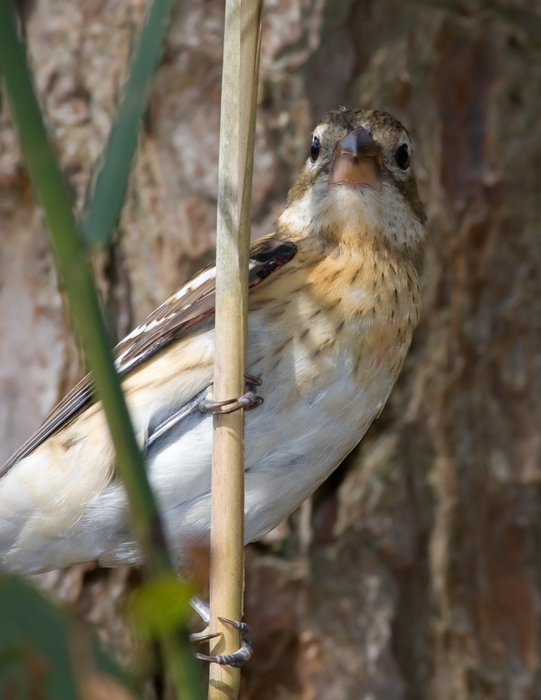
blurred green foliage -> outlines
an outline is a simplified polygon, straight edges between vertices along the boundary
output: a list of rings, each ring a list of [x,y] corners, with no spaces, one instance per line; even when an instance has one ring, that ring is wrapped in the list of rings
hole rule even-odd
[[[191,612],[190,599],[195,595],[196,591],[191,585],[181,582],[177,577],[171,576],[156,578],[140,587],[135,592],[131,601],[130,610],[136,630],[145,638],[157,638],[164,632],[173,632],[182,628]]]
[[[157,510],[148,482],[116,371],[92,276],[88,243],[99,245],[110,240],[124,201],[130,168],[137,144],[138,131],[146,105],[151,77],[160,55],[172,0],[154,0],[149,5],[139,44],[134,51],[131,71],[120,110],[97,176],[95,194],[87,206],[83,237],[53,148],[49,140],[34,89],[11,0],[0,0],[0,69],[6,85],[30,174],[55,243],[57,262],[69,299],[71,311],[93,374],[93,381],[105,409],[116,451],[118,472],[124,481],[129,497],[133,529],[139,538],[150,573],[158,578],[158,582],[144,589],[135,606],[137,623],[142,631],[160,636],[165,660],[178,699],[195,700],[202,697],[198,669],[187,644],[184,627],[191,590],[176,580]],[[22,580],[6,577],[0,580],[0,695],[1,699],[59,700],[77,698],[107,697],[111,700],[136,696],[120,692],[121,686],[109,684],[99,672],[104,669],[121,680],[121,671],[97,649],[90,653],[80,646],[85,635],[75,631],[75,623]],[[100,695],[90,692],[101,686]]]
[[[164,35],[167,27],[172,3],[171,0],[154,0],[149,9],[146,20],[142,29],[140,41],[133,56],[129,78],[125,87],[116,119],[112,126],[107,146],[94,174],[94,184],[89,197],[81,227],[82,236],[89,245],[102,246],[110,242],[119,220],[121,211],[125,200],[132,161],[136,150],[139,131],[148,100],[151,79],[161,54]]]
[[[72,700],[80,698],[89,675],[99,677],[104,674],[114,679],[135,698],[143,698],[136,690],[133,679],[111,659],[80,625],[46,599],[42,594],[24,580],[10,576],[1,576],[0,582],[0,697],[4,700]]]

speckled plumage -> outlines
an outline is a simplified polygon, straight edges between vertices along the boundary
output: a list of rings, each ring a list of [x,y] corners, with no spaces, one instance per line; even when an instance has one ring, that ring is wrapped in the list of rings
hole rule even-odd
[[[313,133],[319,144],[318,156],[306,164],[291,192],[275,233],[261,241],[287,241],[291,253],[250,291],[247,372],[261,377],[264,405],[246,414],[246,541],[253,541],[276,525],[319,485],[357,443],[383,407],[402,366],[420,313],[421,299],[416,268],[424,238],[424,215],[411,169],[398,168],[395,155],[400,144],[412,149],[407,132],[394,118],[383,112],[341,110],[328,113]],[[0,473],[0,566],[31,573],[92,559],[111,564],[139,562],[139,550],[128,529],[124,490],[114,477],[114,454],[100,403],[89,404],[88,399],[70,414],[53,413],[53,426],[42,441],[35,441]],[[182,566],[192,543],[208,542],[210,507],[211,416],[198,411],[196,398],[205,394],[212,381],[214,342],[212,311],[199,316],[192,309],[212,292],[213,270],[193,279],[187,292],[178,292],[118,349],[119,362],[138,353],[151,332],[159,339],[138,365],[129,365],[123,384],[139,443],[146,451],[148,474],[165,518],[169,540]],[[344,137],[361,131],[377,144],[377,188],[356,182],[332,182]],[[192,325],[180,328],[160,345],[163,318],[174,324],[181,313],[195,319]]]

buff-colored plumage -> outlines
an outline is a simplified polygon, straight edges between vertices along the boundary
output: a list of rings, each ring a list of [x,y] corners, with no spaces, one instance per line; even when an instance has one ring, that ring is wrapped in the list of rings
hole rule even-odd
[[[424,238],[424,217],[411,169],[398,166],[397,148],[412,149],[406,130],[388,114],[375,112],[342,110],[327,114],[313,134],[319,145],[318,157],[308,161],[291,193],[273,238],[295,243],[296,253],[250,292],[247,372],[263,379],[258,392],[266,402],[246,415],[246,542],[257,538],[280,522],[313,491],[353,448],[382,409],[403,364],[420,313],[421,301],[416,266]],[[93,559],[109,564],[139,561],[139,550],[128,529],[124,491],[114,477],[114,454],[101,406],[96,402],[58,428],[0,475],[0,566],[14,571],[35,572]],[[167,421],[209,389],[212,381],[214,344],[213,317],[206,316],[126,374],[123,384],[138,439],[146,454],[149,477],[164,515],[170,543],[182,566],[192,543],[208,542],[210,507],[211,416],[194,408],[169,428]],[[335,165],[347,134],[362,134],[358,144],[375,143],[367,158],[377,186],[337,180]],[[209,270],[191,283],[193,294],[213,277]],[[134,343],[151,327],[159,330],[160,318],[132,333]],[[183,290],[161,307],[182,299]]]

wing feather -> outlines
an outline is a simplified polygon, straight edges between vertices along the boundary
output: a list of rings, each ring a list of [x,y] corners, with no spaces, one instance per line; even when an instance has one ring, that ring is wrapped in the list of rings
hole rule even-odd
[[[139,326],[116,346],[113,351],[118,373],[123,378],[166,346],[182,338],[187,332],[212,315],[215,309],[215,266],[209,266],[200,272],[156,310]],[[0,478],[19,461],[29,455],[46,440],[71,422],[96,400],[91,374],[87,374],[52,411],[38,430],[0,469]],[[264,238],[253,243],[250,250],[249,277],[249,289],[252,289],[294,258],[298,248],[293,242],[272,238]]]

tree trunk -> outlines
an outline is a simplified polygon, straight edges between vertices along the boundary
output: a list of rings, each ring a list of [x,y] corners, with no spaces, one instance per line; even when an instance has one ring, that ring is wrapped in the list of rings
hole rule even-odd
[[[541,577],[541,371],[541,118],[541,2],[471,0],[406,3],[395,0],[269,0],[265,9],[253,197],[254,237],[270,231],[307,153],[311,131],[324,111],[341,105],[389,110],[409,128],[414,141],[417,179],[428,211],[429,236],[422,279],[424,311],[406,366],[384,412],[360,446],[291,520],[247,550],[246,619],[253,626],[254,657],[243,673],[242,700],[532,700],[541,698],[539,660]],[[176,8],[163,62],[158,72],[128,200],[116,242],[96,262],[100,289],[115,338],[121,337],[214,256],[223,3],[186,0]],[[84,371],[70,334],[40,216],[34,201],[3,95],[0,112],[0,457],[8,458]],[[145,9],[141,0],[39,0],[27,23],[27,37],[39,90],[67,177],[81,206],[91,169],[105,142],[125,74],[130,44]],[[121,659],[133,653],[120,615],[131,576],[127,570],[105,572],[88,565],[40,578],[112,640]]]

